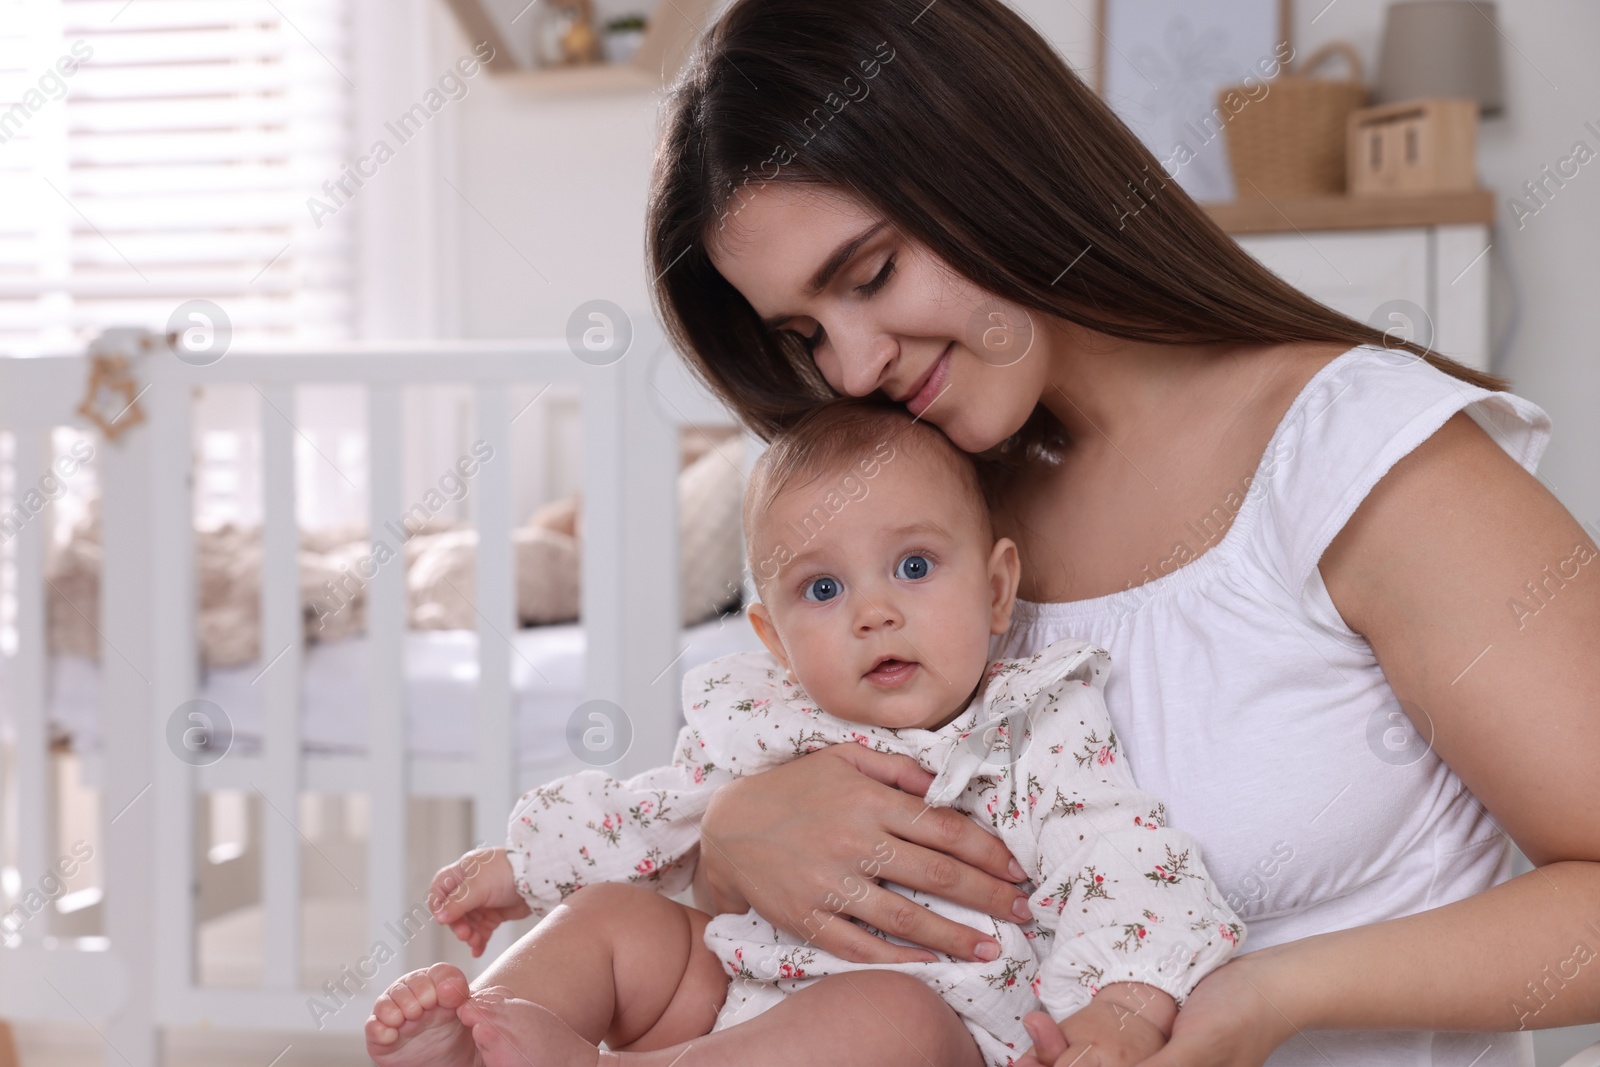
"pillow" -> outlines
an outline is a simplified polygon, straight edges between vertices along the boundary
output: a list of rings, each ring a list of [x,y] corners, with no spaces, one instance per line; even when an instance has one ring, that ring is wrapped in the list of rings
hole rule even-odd
[[[417,629],[476,629],[478,621],[473,603],[475,596],[476,529],[462,529],[439,535],[421,552],[407,572],[409,625]],[[513,551],[517,585],[516,608],[519,626],[571,621],[578,617],[579,602],[577,541],[567,534],[541,527],[524,527],[513,531]]]
[[[681,624],[688,627],[711,618],[740,604],[743,565],[740,520],[743,490],[743,438],[735,436],[707,450],[678,474]],[[576,499],[570,497],[542,506],[514,536],[518,622],[522,626],[575,621],[580,611],[581,520]],[[470,599],[474,597],[476,532],[468,528],[432,536],[408,569],[409,623],[414,629],[474,629],[478,622]]]
[[[741,434],[713,446],[681,472],[678,482],[680,553],[680,603],[685,627],[712,618],[739,604],[744,563],[741,526],[741,512],[744,482],[743,465],[745,439]]]

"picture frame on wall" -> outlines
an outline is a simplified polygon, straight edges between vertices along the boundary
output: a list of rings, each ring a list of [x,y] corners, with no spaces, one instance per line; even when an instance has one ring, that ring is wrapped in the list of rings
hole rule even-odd
[[[1176,180],[1195,200],[1227,202],[1236,199],[1223,130],[1230,115],[1217,104],[1218,93],[1230,85],[1252,87],[1245,100],[1258,99],[1268,91],[1265,84],[1295,58],[1290,41],[1291,0],[1210,0],[1202,5],[1189,0],[1098,0],[1098,26],[1095,82],[1098,93],[1159,159],[1168,179]]]

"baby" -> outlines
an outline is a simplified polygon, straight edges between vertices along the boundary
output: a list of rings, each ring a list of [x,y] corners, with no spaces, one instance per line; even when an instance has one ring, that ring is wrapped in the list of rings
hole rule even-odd
[[[442,963],[405,976],[379,998],[365,1027],[369,1055],[380,1065],[674,1063],[693,1045],[692,1063],[1013,1064],[1041,1036],[1077,1057],[1092,1043],[1105,1062],[1137,1062],[1163,1046],[1184,997],[1238,948],[1244,929],[1213,888],[1191,837],[1164,825],[1164,806],[1135,787],[1102,701],[1108,653],[1090,644],[1062,640],[1025,659],[990,661],[990,638],[1008,630],[1020,574],[1016,545],[995,536],[972,459],[900,406],[849,398],[822,405],[773,442],[753,470],[743,509],[747,549],[761,599],[746,612],[767,651],[726,655],[685,674],[685,718],[673,764],[621,781],[595,770],[574,774],[525,793],[511,819],[507,848],[470,853],[434,880],[435,915],[479,954],[499,921],[536,914],[542,920],[470,987],[460,969]],[[747,913],[711,916],[670,899],[691,884],[706,804],[719,785],[842,741],[913,757],[935,777],[925,803],[956,808],[1000,837],[1024,869],[1032,919],[1015,925],[885,880],[881,884],[948,918],[994,934],[997,958],[972,962],[937,953],[927,962],[856,965]],[[874,880],[894,854],[887,840],[860,868]],[[820,921],[859,921],[834,913],[799,923],[811,935]],[[907,981],[933,988],[947,1008]]]

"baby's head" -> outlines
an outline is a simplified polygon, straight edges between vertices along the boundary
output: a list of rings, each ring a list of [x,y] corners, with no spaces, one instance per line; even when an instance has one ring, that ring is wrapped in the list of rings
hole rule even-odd
[[[744,528],[750,566],[761,599],[747,613],[763,643],[825,712],[850,721],[893,728],[937,728],[954,718],[982,688],[991,636],[1009,628],[1019,576],[1018,550],[1009,538],[996,538],[974,463],[939,430],[912,417],[902,406],[867,398],[845,398],[822,404],[773,441],[753,468],[744,503]]]

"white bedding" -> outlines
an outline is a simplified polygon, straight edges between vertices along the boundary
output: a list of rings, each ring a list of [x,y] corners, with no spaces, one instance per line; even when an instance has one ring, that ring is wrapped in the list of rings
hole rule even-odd
[[[410,750],[415,753],[468,757],[475,755],[476,633],[459,630],[416,630],[405,634],[405,667]],[[582,700],[585,637],[580,624],[534,626],[516,632],[511,660],[521,763],[534,763],[564,756],[566,720]],[[366,670],[364,636],[308,647],[303,662],[303,745],[308,752],[353,753],[364,750],[366,731]],[[54,656],[51,671],[50,714],[54,735],[67,735],[79,752],[94,752],[99,746],[99,665],[77,656]],[[210,670],[198,696],[219,706],[229,715],[239,751],[251,751],[260,745],[262,686],[252,683],[260,673],[260,664]],[[762,647],[742,612],[683,630],[681,671],[728,653]],[[11,663],[8,656],[0,661],[0,673]]]

